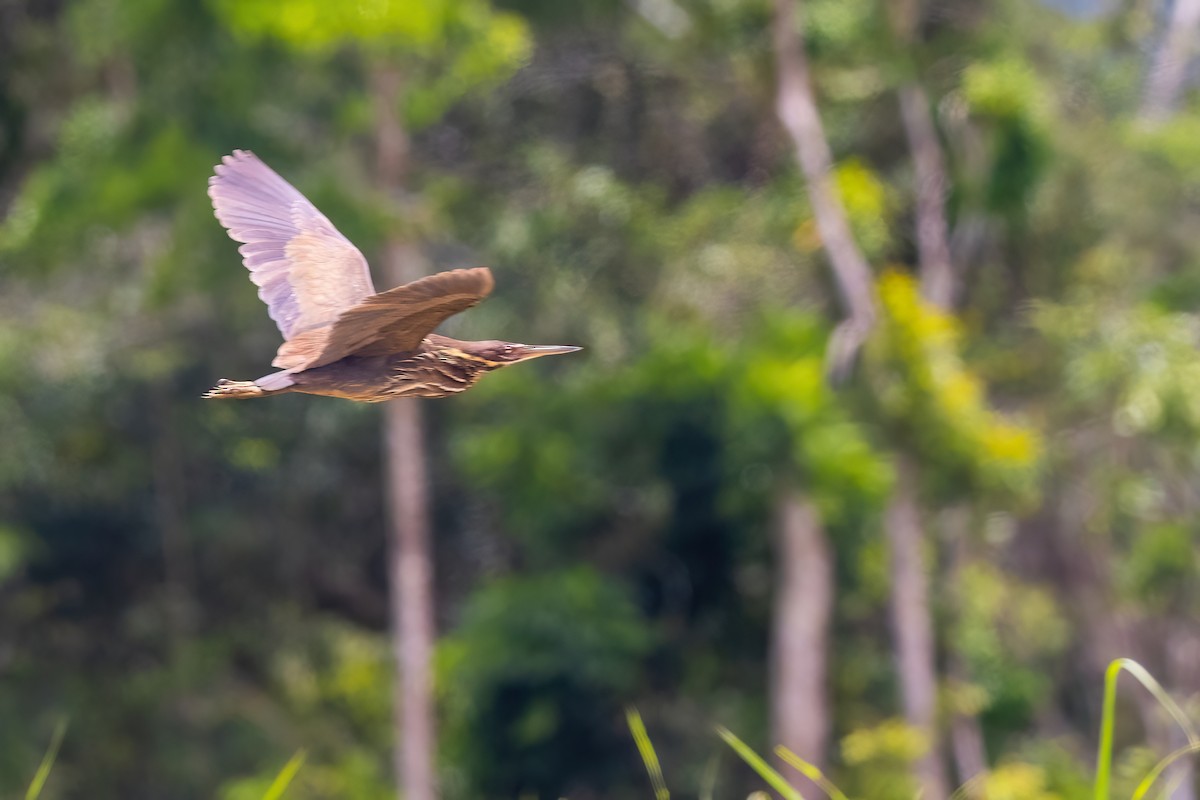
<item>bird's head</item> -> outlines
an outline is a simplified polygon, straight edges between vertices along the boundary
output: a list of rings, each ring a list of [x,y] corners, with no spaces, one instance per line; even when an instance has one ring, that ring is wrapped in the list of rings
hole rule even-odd
[[[530,345],[494,340],[467,342],[459,343],[458,348],[466,357],[483,362],[491,368],[496,368],[544,356],[564,354],[578,351],[583,348],[573,346],[551,345]]]

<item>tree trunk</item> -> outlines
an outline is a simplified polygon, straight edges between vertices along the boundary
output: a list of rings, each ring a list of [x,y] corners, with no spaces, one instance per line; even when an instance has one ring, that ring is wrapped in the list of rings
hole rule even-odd
[[[1169,619],[1167,626],[1169,632],[1165,639],[1166,675],[1180,705],[1186,710],[1194,704],[1200,691],[1200,635],[1191,619]],[[1169,800],[1197,800],[1194,758],[1181,758],[1172,765],[1166,776],[1166,785],[1172,787]],[[1175,750],[1188,744],[1187,737],[1167,715],[1161,713],[1164,723],[1169,726],[1169,749]]]
[[[815,506],[805,497],[789,493],[780,497],[778,541],[779,574],[773,631],[771,684],[774,734],[777,741],[813,763],[823,763],[830,729],[825,680],[828,655],[828,634],[834,585],[832,557]],[[777,78],[776,112],[791,140],[805,181],[820,238],[826,252],[847,317],[832,336],[827,357],[830,373],[836,378],[846,375],[877,317],[872,272],[856,244],[832,178],[832,156],[818,113],[802,41],[799,0],[775,0],[773,33]]]
[[[777,520],[777,570],[771,667],[771,699],[773,740],[813,764],[824,767],[829,731],[829,714],[826,682],[829,632],[834,590],[834,561],[817,508],[805,495],[785,490],[780,499]],[[781,766],[806,797],[818,790],[791,767]]]
[[[981,724],[977,715],[970,715],[956,712],[951,722],[952,752],[959,777],[965,789],[965,796],[971,800],[986,800],[982,785],[979,780],[988,774],[986,752]]]
[[[942,800],[948,793],[939,737],[934,628],[923,549],[925,540],[921,522],[917,492],[919,465],[907,456],[897,459],[897,485],[885,520],[892,553],[892,608],[897,661],[907,723],[928,736],[931,750],[914,767],[915,776],[925,800]],[[948,183],[942,151],[927,96],[915,73],[898,88],[898,100],[913,165],[916,202],[916,235],[922,296],[945,311],[953,308],[958,282],[951,256],[945,205]],[[987,769],[979,723],[976,717],[955,713],[951,720],[952,751],[962,779],[966,782]],[[921,7],[920,0],[897,0],[887,5],[894,38],[905,48],[911,48],[917,40]],[[966,535],[962,509],[953,513],[956,539]]]
[[[913,163],[916,204],[916,232],[922,293],[929,301],[947,310],[953,306],[957,289],[957,279],[952,262],[945,205],[948,182],[942,151],[927,94],[914,73],[897,91],[902,120]],[[911,48],[916,41],[920,12],[919,0],[895,0],[887,5],[894,36],[902,47]]]
[[[849,316],[838,328],[830,344],[830,364],[834,375],[843,374],[849,368],[875,321],[876,311],[872,272],[854,240],[841,202],[831,177],[832,158],[813,94],[807,59],[803,48],[798,0],[776,0],[773,36],[777,76],[776,111],[793,144],[804,176],[818,231],[832,268],[841,298]]]
[[[1194,53],[1197,30],[1200,25],[1200,0],[1175,0],[1168,25],[1154,59],[1139,115],[1144,123],[1153,125],[1166,121],[1177,111],[1187,69]],[[1190,630],[1177,630],[1167,640],[1166,650],[1167,675],[1172,689],[1190,699],[1200,686],[1195,666],[1200,644]],[[1173,764],[1167,775],[1171,800],[1196,800],[1194,759],[1184,757]],[[1172,749],[1184,745],[1186,741],[1172,721],[1167,721],[1167,746]]]
[[[1164,778],[1164,786],[1170,787],[1169,800],[1196,800],[1195,769],[1192,759],[1185,757],[1177,760],[1169,767]],[[1189,744],[1186,734],[1171,720],[1166,722],[1170,726],[1168,735],[1169,749],[1173,751],[1184,747]]]
[[[1167,27],[1153,61],[1140,112],[1141,119],[1147,123],[1154,124],[1167,120],[1176,110],[1189,63],[1194,50],[1197,28],[1200,24],[1200,0],[1175,0]]]
[[[886,512],[885,525],[891,552],[892,614],[898,673],[906,721],[929,741],[929,751],[914,764],[914,773],[923,800],[945,800],[948,794],[938,732],[938,687],[935,663],[935,643],[923,546],[923,535],[917,493],[916,468],[907,457],[897,458],[897,484]]]
[[[433,575],[425,451],[420,400],[403,398],[385,405],[386,494],[390,525],[388,568],[393,644],[397,675],[394,693],[395,767],[404,800],[435,800],[435,729],[432,696],[431,661],[435,635]],[[397,110],[403,83],[399,70],[380,65],[372,74],[376,117],[377,177],[381,189],[395,199],[403,192],[408,163],[409,142]],[[424,271],[419,248],[395,235],[385,244],[384,269],[388,288],[420,277]]]
[[[988,770],[987,755],[981,724],[977,713],[956,707],[951,709],[950,730],[950,749],[959,783],[963,787],[969,800],[986,800],[982,781]],[[972,560],[970,544],[971,526],[971,509],[963,504],[943,511],[940,520],[943,536],[952,546],[953,558],[947,582],[954,594],[953,601],[960,606],[965,600],[963,574]],[[970,679],[964,659],[957,653],[951,653],[949,668],[950,677],[957,684],[967,684]]]
[[[401,796],[408,800],[433,800],[435,793],[434,721],[430,664],[434,640],[433,585],[421,408],[418,399],[393,401],[386,408],[387,485],[391,526],[388,572],[390,585],[394,656],[399,671],[395,693],[396,765],[403,790]]]

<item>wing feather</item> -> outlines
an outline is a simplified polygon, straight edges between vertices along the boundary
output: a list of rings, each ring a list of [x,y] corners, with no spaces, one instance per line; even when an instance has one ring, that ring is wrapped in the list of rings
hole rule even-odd
[[[283,343],[272,365],[286,369],[297,370],[319,367],[350,355],[368,356],[407,352],[417,349],[424,338],[446,319],[477,304],[490,293],[495,283],[489,268],[481,267],[438,273],[367,298],[342,312],[332,326],[307,331]]]
[[[298,191],[249,151],[238,150],[223,158],[209,181],[209,192],[217,218],[233,240],[242,243],[239,249],[244,263],[285,340],[334,323],[342,312],[374,294],[369,268],[361,252],[333,226],[331,222]]]

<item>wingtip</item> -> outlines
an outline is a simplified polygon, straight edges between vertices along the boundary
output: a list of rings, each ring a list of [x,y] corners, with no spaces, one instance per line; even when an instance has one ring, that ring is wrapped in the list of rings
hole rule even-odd
[[[231,173],[231,170],[254,164],[267,167],[251,150],[241,149],[235,149],[230,153],[222,156],[220,162],[213,167],[213,174],[209,176],[207,184],[207,194],[214,202],[218,199],[217,194],[222,191],[223,180],[234,180],[236,173]],[[243,175],[249,174],[243,170]]]
[[[476,266],[472,267],[464,267],[447,270],[441,273],[434,273],[434,275],[443,274],[452,274],[458,276],[474,276],[484,279],[486,286],[486,290],[489,292],[494,288],[495,280],[492,270],[487,266]]]
[[[248,161],[260,161],[251,150],[235,149],[230,153],[221,157],[221,161],[214,168],[214,176],[210,177],[210,186],[216,177],[220,176],[225,169],[235,166],[240,163],[244,163]]]
[[[487,291],[489,292],[495,287],[495,278],[489,266],[478,266],[466,271],[470,272],[474,272],[483,276],[486,280]]]

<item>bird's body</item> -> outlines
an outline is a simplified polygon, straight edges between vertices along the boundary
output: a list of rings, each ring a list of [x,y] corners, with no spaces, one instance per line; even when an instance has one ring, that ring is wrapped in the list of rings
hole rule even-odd
[[[459,393],[472,386],[486,373],[504,365],[472,354],[473,343],[433,334],[424,339],[416,351],[377,356],[348,356],[330,364],[289,375],[290,385],[274,390],[264,388],[260,383],[270,384],[269,378],[252,381],[224,381],[212,390],[212,396],[254,397],[293,392],[330,396],[365,402],[379,402],[402,397],[440,398]]]
[[[447,318],[480,302],[494,286],[490,270],[480,267],[440,273],[376,294],[364,256],[301,194],[249,152],[236,151],[218,166],[208,188],[217,218],[240,247],[243,260],[285,339],[272,364],[283,369],[253,381],[220,381],[205,398],[239,399],[294,392],[331,396],[373,403],[403,397],[444,397],[466,390],[488,371],[535,357],[576,351],[578,347],[525,345],[500,341],[460,341],[431,332]]]
[[[470,387],[487,372],[499,366],[467,355],[467,343],[434,334],[425,338],[417,351],[384,356],[350,357],[302,374],[301,383],[308,392],[370,402],[402,397],[438,398],[456,394]]]

